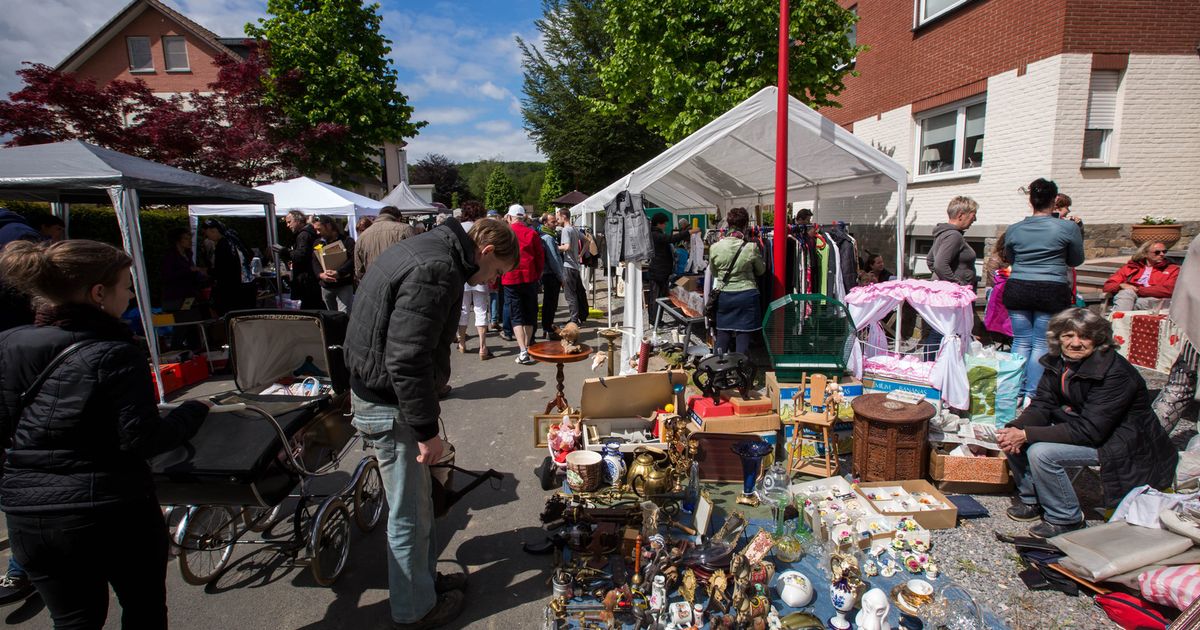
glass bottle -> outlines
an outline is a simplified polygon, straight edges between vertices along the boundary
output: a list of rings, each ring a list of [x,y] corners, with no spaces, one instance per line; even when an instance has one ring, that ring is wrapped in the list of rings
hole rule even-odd
[[[682,504],[682,510],[688,513],[694,513],[698,503],[700,490],[699,465],[694,459],[690,465],[689,469],[688,480]]]

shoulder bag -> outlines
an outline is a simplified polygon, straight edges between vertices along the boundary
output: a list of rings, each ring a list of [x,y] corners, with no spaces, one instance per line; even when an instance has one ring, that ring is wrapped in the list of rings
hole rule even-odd
[[[715,329],[715,322],[721,290],[714,284],[709,293],[709,298],[705,305],[705,311],[704,315],[708,323],[709,329]],[[744,240],[737,250],[728,268],[722,278],[721,283],[722,288],[726,285],[729,280],[741,251],[749,242]]]

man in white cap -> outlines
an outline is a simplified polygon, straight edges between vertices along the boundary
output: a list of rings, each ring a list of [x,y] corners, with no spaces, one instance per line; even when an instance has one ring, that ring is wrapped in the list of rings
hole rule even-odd
[[[506,218],[517,237],[520,254],[519,264],[511,271],[503,275],[501,281],[504,292],[504,301],[510,310],[514,333],[520,350],[516,362],[525,365],[530,365],[536,362],[528,353],[528,348],[536,322],[538,303],[538,285],[545,263],[545,256],[539,235],[525,224],[526,214],[524,208],[518,204],[514,204],[509,207]]]

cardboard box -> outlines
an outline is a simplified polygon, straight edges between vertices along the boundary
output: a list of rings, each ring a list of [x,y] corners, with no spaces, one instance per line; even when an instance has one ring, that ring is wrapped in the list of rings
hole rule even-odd
[[[767,431],[776,432],[781,428],[780,418],[777,414],[769,413],[756,416],[733,416],[714,418],[701,418],[699,423],[694,416],[688,426],[693,427],[693,432],[720,433],[754,433]]]
[[[931,495],[947,507],[942,509],[911,511],[889,511],[881,508],[877,502],[871,502],[876,511],[885,516],[894,517],[908,516],[913,518],[923,527],[930,530],[955,528],[957,519],[957,508],[939,491],[930,482],[923,480],[913,480],[870,482],[863,482],[858,484],[858,492],[865,499],[870,501],[863,489],[897,486],[910,493],[923,493]]]
[[[689,292],[694,292],[698,293],[702,292],[704,276],[702,275],[694,275],[690,276],[682,276],[675,281],[675,285]]]
[[[986,494],[1007,492],[1013,486],[1006,457],[1001,453],[986,457],[970,457],[947,455],[943,447],[931,448],[929,474],[939,489],[953,493]]]
[[[335,270],[345,265],[348,260],[348,255],[340,240],[335,242],[326,244],[320,249],[314,251],[324,271]]]
[[[703,422],[695,419],[731,417],[736,415],[736,411],[733,405],[727,400],[723,400],[719,403],[714,403],[712,399],[706,396],[694,395],[687,398],[687,405],[690,417],[699,424]]]
[[[788,422],[793,414],[793,400],[802,387],[800,383],[779,382],[774,371],[766,372],[766,383],[767,397],[772,401],[773,407],[780,416],[784,422]],[[854,398],[862,394],[864,390],[863,384],[850,375],[839,379],[844,399],[838,413],[839,417],[847,420],[852,419],[853,414],[850,403]],[[808,395],[807,387],[804,394]]]
[[[770,413],[774,411],[774,406],[771,400],[764,395],[756,391],[750,391],[746,397],[736,394],[729,397],[729,402],[733,407],[735,415],[742,416],[756,416]]]
[[[651,431],[655,423],[654,412],[674,402],[673,385],[687,383],[687,374],[683,371],[675,370],[667,372],[653,372],[605,378],[588,378],[583,382],[579,411],[584,423],[583,437],[585,449],[600,452],[603,447],[603,440],[614,431],[625,431],[636,429]],[[639,445],[663,447],[662,441],[657,440],[646,443],[626,443],[621,446],[621,452],[633,452]],[[591,440],[587,427],[595,428],[597,439]]]
[[[915,393],[924,397],[936,406],[941,400],[940,391],[926,384],[903,380],[864,374],[862,382],[864,392],[873,393],[887,393],[898,390]]]

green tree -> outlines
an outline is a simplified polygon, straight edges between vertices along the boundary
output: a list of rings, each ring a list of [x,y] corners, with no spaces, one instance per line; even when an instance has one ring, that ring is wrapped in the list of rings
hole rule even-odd
[[[563,180],[555,163],[548,162],[538,198],[538,209],[543,212],[547,212],[553,210],[553,205],[552,201],[562,196],[568,192],[566,184]]]
[[[380,32],[379,4],[364,5],[360,0],[267,0],[267,18],[246,26],[247,36],[268,42],[272,62],[266,99],[281,108],[293,126],[327,131],[309,145],[309,154],[299,166],[305,173],[328,172],[336,183],[346,184],[355,175],[377,175],[379,166],[372,160],[384,142],[414,137],[425,122],[411,122],[412,108],[396,87],[397,74],[389,59],[390,43]]]
[[[451,208],[458,207],[453,201],[452,196],[461,194],[467,190],[467,185],[461,175],[457,164],[453,162],[443,155],[434,153],[428,155],[408,168],[411,184],[435,184],[433,201],[448,204]]]
[[[450,206],[452,209],[461,207],[460,192],[453,192],[450,197]]]
[[[510,204],[520,202],[518,190],[515,184],[502,167],[496,167],[488,177],[485,195],[485,207],[502,211]]]
[[[558,165],[567,187],[588,191],[599,190],[665,149],[662,139],[639,122],[634,109],[606,111],[602,116],[594,112],[591,103],[605,96],[598,69],[611,53],[612,39],[605,31],[606,12],[604,0],[543,0],[543,16],[535,22],[544,42],[541,49],[517,37],[523,56],[524,82],[522,111],[526,128],[541,152]]]
[[[763,88],[777,82],[778,3],[773,0],[725,0],[721,2],[696,2],[692,0],[624,0],[606,3],[608,13],[604,28],[613,41],[613,52],[599,67],[605,97],[592,100],[593,111],[603,114],[636,113],[638,121],[673,144]],[[851,44],[847,37],[857,17],[833,0],[792,0],[790,19],[789,93],[812,107],[836,106],[834,99],[843,89],[843,77],[852,71],[849,63],[864,48]]]

